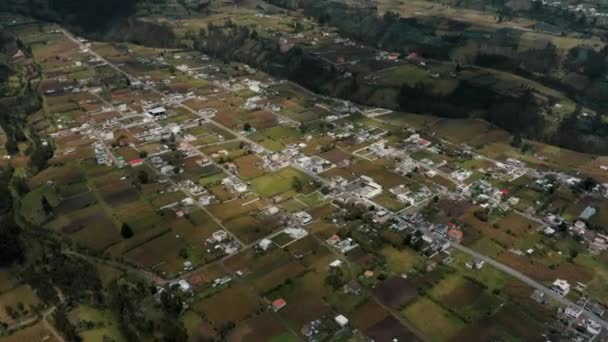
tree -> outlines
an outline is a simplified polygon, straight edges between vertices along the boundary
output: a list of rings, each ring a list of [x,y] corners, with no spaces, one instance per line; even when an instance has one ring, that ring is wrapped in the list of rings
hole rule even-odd
[[[125,223],[124,222],[121,228],[121,235],[124,239],[128,239],[132,237],[133,237],[134,234],[132,229],[129,224]]]
[[[294,176],[292,180],[292,185],[293,189],[297,192],[301,192],[303,190],[303,186],[302,182],[298,177]]]
[[[330,271],[325,279],[325,283],[330,286],[335,290],[343,286],[345,282],[343,278],[344,275],[343,270],[339,267],[331,267]]]
[[[47,217],[52,215],[53,213],[53,208],[46,197],[47,196],[42,196],[41,199],[41,205],[44,212]]]
[[[138,181],[142,184],[147,184],[150,182],[150,178],[147,172],[140,170],[137,174]]]
[[[249,132],[252,128],[251,124],[249,123],[245,123],[243,126],[244,131]]]
[[[72,342],[78,341],[82,341],[82,338],[78,334],[75,327],[69,320],[67,316],[63,310],[57,310],[53,317],[57,328],[63,335],[67,341]]]

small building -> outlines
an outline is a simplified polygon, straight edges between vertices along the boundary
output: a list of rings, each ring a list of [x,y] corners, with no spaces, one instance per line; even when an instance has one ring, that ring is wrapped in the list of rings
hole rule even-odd
[[[154,107],[148,110],[148,114],[155,117],[161,116],[166,114],[166,110],[164,107],[160,106],[156,107]]]
[[[215,231],[217,232],[212,233],[212,239],[216,242],[221,242],[227,239],[228,235],[226,231],[222,230]]]
[[[346,327],[349,323],[349,320],[345,316],[340,314],[341,315],[336,316],[335,319],[334,319],[337,324],[342,328]]]
[[[359,282],[353,279],[344,285],[344,292],[347,294],[359,295],[362,291],[362,287]]]
[[[571,287],[568,281],[557,278],[552,285],[551,290],[561,296],[566,296],[569,292]]]
[[[278,298],[272,302],[272,307],[275,312],[279,311],[287,305],[286,301],[282,298]]]
[[[261,250],[266,251],[271,247],[272,243],[272,241],[268,239],[265,238],[260,241],[258,245]]]
[[[145,159],[143,158],[137,158],[139,159],[134,159],[130,161],[129,162],[130,166],[133,167],[141,166],[144,163]]]
[[[450,228],[447,233],[447,237],[452,241],[459,243],[462,240],[463,234],[462,230],[461,230],[457,228]]]
[[[343,262],[342,260],[338,259],[335,260],[328,265],[333,268],[338,268],[342,266]]]
[[[264,208],[265,213],[268,215],[273,215],[279,213],[280,209],[276,206],[273,206],[271,205]]]
[[[308,213],[304,211],[301,211],[294,214],[294,215],[299,222],[303,225],[305,225],[311,222],[312,220],[312,216]]]
[[[179,289],[183,292],[187,292],[191,291],[191,286],[186,280],[182,279],[180,280],[179,280],[177,284],[179,285]]]
[[[235,185],[234,183],[234,188],[237,192],[242,193],[247,191],[247,185],[244,183],[236,183]]]
[[[564,315],[572,319],[579,319],[583,313],[583,309],[577,306],[568,305],[564,310]]]
[[[580,213],[579,218],[583,220],[588,221],[591,217],[595,215],[597,211],[595,208],[588,206]]]

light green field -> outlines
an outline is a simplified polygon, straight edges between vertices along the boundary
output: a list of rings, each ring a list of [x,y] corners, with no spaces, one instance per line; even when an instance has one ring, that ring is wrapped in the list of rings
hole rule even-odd
[[[445,341],[449,339],[464,327],[464,323],[451,314],[440,306],[425,297],[421,297],[402,311],[403,316],[407,319],[426,336],[427,336],[433,341]]]
[[[253,179],[251,182],[255,192],[265,197],[271,197],[288,192],[288,191],[293,190],[293,183],[294,177],[298,178],[303,183],[307,182],[310,178],[306,175],[292,168],[288,167],[275,172]]]

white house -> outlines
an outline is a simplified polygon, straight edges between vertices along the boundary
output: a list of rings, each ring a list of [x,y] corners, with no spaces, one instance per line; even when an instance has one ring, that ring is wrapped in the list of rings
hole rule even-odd
[[[551,289],[553,291],[559,295],[562,296],[566,296],[569,292],[571,287],[567,280],[557,279],[553,282]]]

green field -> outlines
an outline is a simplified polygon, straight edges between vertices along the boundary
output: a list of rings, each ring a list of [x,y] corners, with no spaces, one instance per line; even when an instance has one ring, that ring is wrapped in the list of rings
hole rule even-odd
[[[251,180],[252,185],[255,192],[265,197],[271,197],[282,194],[286,194],[294,189],[294,178],[299,179],[302,183],[309,182],[310,177],[292,168],[288,167],[275,172]]]

